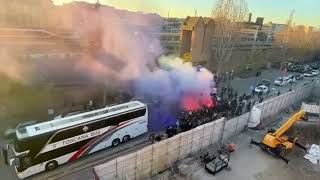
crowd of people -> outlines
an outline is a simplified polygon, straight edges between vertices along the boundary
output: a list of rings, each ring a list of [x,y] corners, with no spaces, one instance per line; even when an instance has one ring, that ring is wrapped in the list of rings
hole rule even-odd
[[[245,93],[240,96],[237,95],[237,92],[232,90],[232,93],[228,94],[228,96],[222,93],[221,97],[216,94],[211,94],[212,99],[214,102],[215,106],[209,107],[204,107],[197,111],[181,111],[178,116],[176,125],[168,127],[165,133],[170,137],[180,132],[183,132],[189,130],[198,126],[218,119],[222,117],[232,118],[232,117],[240,115],[251,110],[251,108],[255,102],[251,99],[252,95],[246,95]]]
[[[237,91],[231,87],[228,88],[222,87],[218,95],[216,92],[211,94],[212,99],[215,103],[214,102],[215,106],[211,107],[204,107],[198,111],[182,111],[178,116],[178,121],[176,126],[172,126],[168,127],[166,133],[169,137],[175,134],[180,131],[186,131],[203,124],[213,121],[222,117],[232,118],[233,117],[238,116],[251,110],[252,106],[258,102],[260,103],[264,101],[264,97],[262,92],[258,93],[255,92],[254,87],[249,94],[244,93],[239,95]],[[280,91],[278,91],[277,95],[280,95]],[[267,96],[269,95],[267,92]]]

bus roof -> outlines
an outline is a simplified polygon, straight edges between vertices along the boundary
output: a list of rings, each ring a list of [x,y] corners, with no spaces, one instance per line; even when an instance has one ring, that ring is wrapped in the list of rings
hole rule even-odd
[[[108,106],[104,108],[92,111],[74,115],[49,121],[27,126],[17,130],[16,133],[18,139],[22,139],[35,136],[53,131],[54,131],[85,123],[97,120],[98,119],[106,117],[120,113],[132,110],[139,108],[146,107],[146,105],[138,101],[134,101],[126,103],[110,106]]]

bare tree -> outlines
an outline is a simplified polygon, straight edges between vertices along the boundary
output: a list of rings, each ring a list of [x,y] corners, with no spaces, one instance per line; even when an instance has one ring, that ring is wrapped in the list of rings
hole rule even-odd
[[[245,0],[218,0],[212,12],[212,15],[214,19],[215,24],[214,45],[214,58],[218,64],[217,65],[217,74],[219,74],[223,66],[224,66],[231,56],[234,48],[236,44],[240,38],[240,31],[244,20],[247,14],[247,4]],[[215,64],[211,60],[209,63],[210,68],[213,68]]]

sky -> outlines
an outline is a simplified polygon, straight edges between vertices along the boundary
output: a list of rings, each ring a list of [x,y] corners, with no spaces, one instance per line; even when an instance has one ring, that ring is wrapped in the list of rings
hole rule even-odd
[[[294,19],[295,24],[308,25],[313,26],[319,28],[320,24],[320,0],[247,0],[249,11],[253,13],[253,20],[257,17],[264,17],[266,22],[271,21],[275,23],[286,23],[289,17],[290,13],[293,9],[295,10]],[[157,13],[164,17],[170,16],[171,17],[178,17],[195,16],[195,9],[197,12],[197,16],[210,16],[216,0],[100,0],[100,3],[108,5],[113,6],[120,9],[126,9],[132,11],[139,11],[151,13]],[[71,0],[53,0],[55,4],[59,5],[65,3],[73,1]],[[98,0],[83,0],[92,3]]]

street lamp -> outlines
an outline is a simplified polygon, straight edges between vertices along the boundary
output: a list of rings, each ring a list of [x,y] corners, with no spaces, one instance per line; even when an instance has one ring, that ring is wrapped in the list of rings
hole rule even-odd
[[[256,44],[256,42],[258,35],[258,30],[259,30],[257,26],[254,36],[254,40],[252,49],[251,54],[252,55],[253,55]]]
[[[229,99],[230,85],[231,73],[226,72],[226,73],[228,80],[227,93],[228,99]]]

